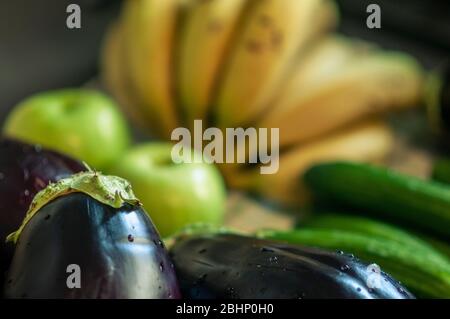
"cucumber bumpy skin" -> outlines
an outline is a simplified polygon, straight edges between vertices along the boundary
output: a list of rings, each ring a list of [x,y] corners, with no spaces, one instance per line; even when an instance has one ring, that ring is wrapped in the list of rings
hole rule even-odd
[[[307,171],[303,178],[318,199],[337,204],[352,207],[379,217],[393,220],[402,224],[414,227],[446,239],[450,239],[450,188],[443,184],[431,181],[425,181],[415,177],[403,175],[385,168],[349,162],[333,162],[314,166]]]

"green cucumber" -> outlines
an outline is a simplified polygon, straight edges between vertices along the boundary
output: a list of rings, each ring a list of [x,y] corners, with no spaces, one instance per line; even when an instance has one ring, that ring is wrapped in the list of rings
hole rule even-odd
[[[357,232],[324,228],[306,228],[289,231],[277,231],[265,230],[258,233],[258,237],[328,249],[341,250],[352,253],[366,262],[378,264],[382,270],[390,274],[400,281],[419,297],[434,298],[450,298],[450,262],[438,252],[429,247],[423,250],[417,249],[416,243],[410,245],[390,239],[378,237]]]
[[[440,252],[442,254],[446,256],[447,256],[448,259],[450,259],[450,247],[447,243],[442,241],[435,238],[434,238],[420,234],[419,237],[430,245],[436,250]]]
[[[445,253],[438,253],[434,245],[419,236],[389,224],[369,218],[338,214],[323,213],[314,216],[303,223],[303,227],[312,228],[331,229],[335,230],[346,231],[382,239],[389,240],[408,247],[414,247],[417,251],[421,251],[436,256],[436,262],[441,263],[449,263],[450,260]],[[444,243],[440,243],[442,249],[446,246]]]
[[[406,225],[418,228],[431,234],[450,239],[450,189],[447,185],[431,181],[425,181],[418,178],[401,174],[385,168],[350,162],[333,162],[314,166],[305,173],[304,180],[319,200],[324,200],[339,205],[345,205],[374,215],[378,218],[385,218],[399,222]]]
[[[450,184],[450,160],[444,159],[439,159],[435,164],[433,168],[432,177],[434,180],[445,183]]]
[[[316,213],[313,218],[310,218],[298,225],[300,227],[304,226],[318,228],[327,228],[358,232],[364,234],[393,240],[401,243],[405,243],[410,245],[414,245],[419,249],[429,249],[431,245],[434,250],[438,251],[448,259],[450,260],[450,247],[447,243],[432,237],[398,228],[390,224],[369,218],[337,213],[327,213],[322,211],[318,214]]]

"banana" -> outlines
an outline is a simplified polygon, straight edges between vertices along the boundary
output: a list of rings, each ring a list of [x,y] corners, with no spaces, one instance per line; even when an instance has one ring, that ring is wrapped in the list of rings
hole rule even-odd
[[[280,87],[296,55],[318,32],[323,32],[324,22],[320,20],[316,23],[317,14],[324,5],[324,0],[304,0],[300,1],[286,0],[261,0],[253,3],[254,7],[249,11],[235,44],[224,69],[223,77],[218,86],[217,95],[212,104],[215,109],[214,117],[220,127],[235,127],[246,124],[265,109],[275,93]],[[330,6],[325,6],[328,11]]]
[[[138,112],[136,112],[136,106],[138,103],[135,98],[135,94],[132,94],[133,90],[130,86],[129,75],[128,70],[124,64],[123,51],[123,32],[122,25],[117,23],[111,26],[104,41],[101,54],[102,56],[102,67],[102,80],[105,84],[107,88],[114,96],[118,103],[130,118],[141,128],[145,128],[147,125]]]
[[[382,53],[376,52],[360,58],[355,58],[352,63],[344,63],[344,67],[339,67],[328,74],[309,79],[308,76],[302,76],[302,69],[298,70],[299,74],[294,81],[279,95],[281,99],[277,101],[273,108],[259,121],[258,126],[271,128],[276,127],[280,128],[280,146],[284,147],[296,144],[318,136],[368,116],[394,110],[415,106],[420,99],[420,95],[423,79],[422,71],[416,61],[405,55],[398,53]]]
[[[353,40],[336,34],[332,34],[322,39],[320,39],[301,57],[285,87],[280,93],[271,112],[267,113],[267,118],[286,111],[291,107],[295,106],[296,102],[301,99],[305,93],[322,86],[335,76],[338,75],[356,61],[369,54],[373,51],[374,46],[368,43],[361,41]]]
[[[195,119],[201,119],[205,120],[216,80],[219,76],[220,70],[237,28],[238,22],[243,13],[247,0],[215,0],[213,1],[199,1],[189,9],[181,30],[180,45],[178,54],[179,60],[177,67],[177,89],[186,125],[192,127]]]
[[[316,8],[316,10],[314,22],[317,26],[316,30],[311,30],[312,35],[320,35],[324,34],[334,28],[339,24],[340,17],[339,10],[337,4],[335,0],[321,0],[321,4]]]
[[[170,139],[171,131],[178,126],[178,121],[174,97],[173,60],[177,19],[182,6],[187,5],[188,1],[182,0],[134,0],[125,2],[122,17],[125,28],[124,34],[126,52],[133,83],[136,88],[137,94],[143,103],[140,111],[147,122],[151,123],[151,127],[158,127],[157,135],[163,138]]]
[[[368,55],[373,51],[374,46],[362,41],[351,40],[342,36],[336,35],[331,35],[319,40],[306,50],[298,60],[298,65],[294,68],[295,72],[291,75],[291,79],[287,81],[286,88],[281,91],[275,103],[271,109],[267,111],[265,117],[271,118],[288,111],[289,107],[293,107],[298,100],[301,99],[304,92],[308,92],[324,85],[327,81],[350,65],[356,60]],[[249,147],[245,150],[248,157],[259,150]],[[265,127],[263,122],[262,126],[256,122],[257,127]],[[285,93],[290,91],[290,95]]]
[[[230,186],[255,193],[269,200],[289,206],[295,206],[307,203],[309,199],[309,193],[301,181],[301,177],[304,171],[314,163],[333,160],[348,160],[370,162],[382,160],[391,151],[394,141],[393,134],[390,129],[382,120],[370,120],[324,138],[318,141],[295,148],[280,155],[278,173],[262,175],[258,167],[248,170],[224,170],[226,179]]]

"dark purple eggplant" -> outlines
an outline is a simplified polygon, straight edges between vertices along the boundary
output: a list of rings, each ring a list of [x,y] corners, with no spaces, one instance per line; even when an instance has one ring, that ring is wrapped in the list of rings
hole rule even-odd
[[[409,299],[415,297],[385,272],[373,272],[376,268],[363,263],[351,255],[312,248],[291,245],[232,234],[210,234],[208,235],[184,235],[176,239],[170,251],[175,267],[183,296],[192,299],[228,298],[239,299],[295,299],[340,298],[363,299]],[[373,275],[380,276],[374,280]]]
[[[5,138],[0,138],[0,260],[0,265],[2,277],[4,272],[9,266],[12,256],[14,246],[5,244],[6,236],[18,228],[23,220],[31,202],[37,192],[38,192],[47,186],[49,182],[53,182],[85,169],[82,163],[55,152],[42,149],[40,146],[26,144],[13,140]]]
[[[180,298],[180,293],[172,263],[155,227],[146,213],[135,198],[128,183],[116,177],[104,176],[94,172],[80,173],[50,186],[36,196],[20,229],[8,239],[17,241],[16,248],[5,286],[5,298],[12,298],[169,298]],[[74,271],[71,265],[77,265],[79,272],[79,288],[67,283]]]

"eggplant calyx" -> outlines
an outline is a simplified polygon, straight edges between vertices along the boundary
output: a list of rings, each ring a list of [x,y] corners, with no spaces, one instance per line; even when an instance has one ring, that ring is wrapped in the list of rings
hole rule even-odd
[[[37,193],[33,200],[19,229],[8,236],[6,240],[7,242],[11,241],[16,243],[23,229],[35,214],[45,205],[59,197],[78,192],[83,193],[106,205],[116,208],[120,208],[125,204],[129,204],[133,206],[141,205],[141,203],[134,194],[130,183],[126,180],[119,177],[103,175],[96,171],[90,170],[84,172],[78,173],[54,183],[50,183],[46,188]]]

